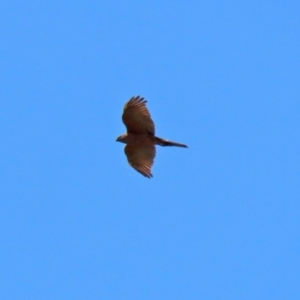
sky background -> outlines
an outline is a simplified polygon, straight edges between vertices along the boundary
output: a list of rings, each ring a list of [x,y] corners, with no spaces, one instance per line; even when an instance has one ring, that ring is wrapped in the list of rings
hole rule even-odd
[[[300,1],[259,0],[247,1],[63,1],[13,1],[0,1],[0,95],[1,99],[0,120],[0,298],[14,300],[83,299],[158,300],[163,299],[300,299],[300,185],[299,137],[300,115],[300,35]],[[123,151],[124,145],[115,141],[117,136],[125,132],[121,117],[124,104],[132,95],[140,95],[148,99],[148,107],[155,122],[157,136],[188,144],[188,149],[158,147],[152,179],[143,177],[129,166]]]

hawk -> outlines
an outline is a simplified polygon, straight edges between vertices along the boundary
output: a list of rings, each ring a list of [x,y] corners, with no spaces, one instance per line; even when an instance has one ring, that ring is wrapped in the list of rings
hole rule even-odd
[[[128,132],[118,137],[116,141],[121,142],[126,144],[124,151],[127,157],[128,162],[133,168],[144,176],[149,178],[153,177],[151,170],[154,160],[156,152],[155,145],[166,146],[174,146],[188,148],[185,144],[178,143],[163,139],[155,136],[155,125],[146,106],[146,100],[140,96],[133,97],[125,104],[122,117],[123,122],[127,129]]]

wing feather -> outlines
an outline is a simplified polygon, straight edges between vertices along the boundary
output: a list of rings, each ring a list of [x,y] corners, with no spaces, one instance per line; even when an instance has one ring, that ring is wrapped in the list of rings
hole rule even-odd
[[[138,134],[147,133],[153,135],[155,134],[155,128],[154,123],[148,110],[146,106],[146,100],[139,96],[135,96],[137,97],[133,97],[125,104],[122,119],[127,129],[127,133],[140,133]]]
[[[136,170],[144,176],[149,178],[153,177],[152,172],[151,174],[151,169],[154,162],[155,154],[155,147],[154,145],[149,143],[150,144],[141,145],[135,144],[137,145],[127,145],[124,149],[124,151],[127,157],[128,163]]]

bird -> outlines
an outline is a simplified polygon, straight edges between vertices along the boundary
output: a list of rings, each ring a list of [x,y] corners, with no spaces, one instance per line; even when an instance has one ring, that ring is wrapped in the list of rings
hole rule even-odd
[[[155,126],[150,114],[146,106],[147,100],[139,96],[132,96],[124,106],[122,117],[122,120],[126,127],[127,132],[116,139],[116,141],[126,144],[124,151],[130,166],[147,178],[153,177],[151,171],[156,153],[155,145],[166,146],[173,146],[187,148],[187,145],[171,141],[155,136]]]

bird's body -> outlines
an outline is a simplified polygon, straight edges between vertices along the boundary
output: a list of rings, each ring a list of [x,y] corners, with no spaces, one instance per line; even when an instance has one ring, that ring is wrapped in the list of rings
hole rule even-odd
[[[122,135],[117,138],[118,141],[126,144],[124,150],[130,165],[143,175],[149,178],[153,177],[151,170],[154,161],[155,153],[155,145],[168,146],[187,147],[186,145],[166,140],[155,136],[155,127],[145,103],[148,102],[141,97],[137,96],[132,98],[125,104],[122,119],[127,129],[127,133]]]
[[[124,134],[118,138],[118,141],[127,144],[141,144],[148,141],[148,139],[153,140],[153,136],[149,135],[145,133],[137,134],[139,133],[126,133]]]
[[[147,134],[125,133],[127,134],[124,134],[118,138],[118,141],[127,144],[141,144],[149,142],[156,144],[154,145],[167,146],[174,146],[187,148],[187,146],[186,145],[174,142],[160,138],[153,135]]]

